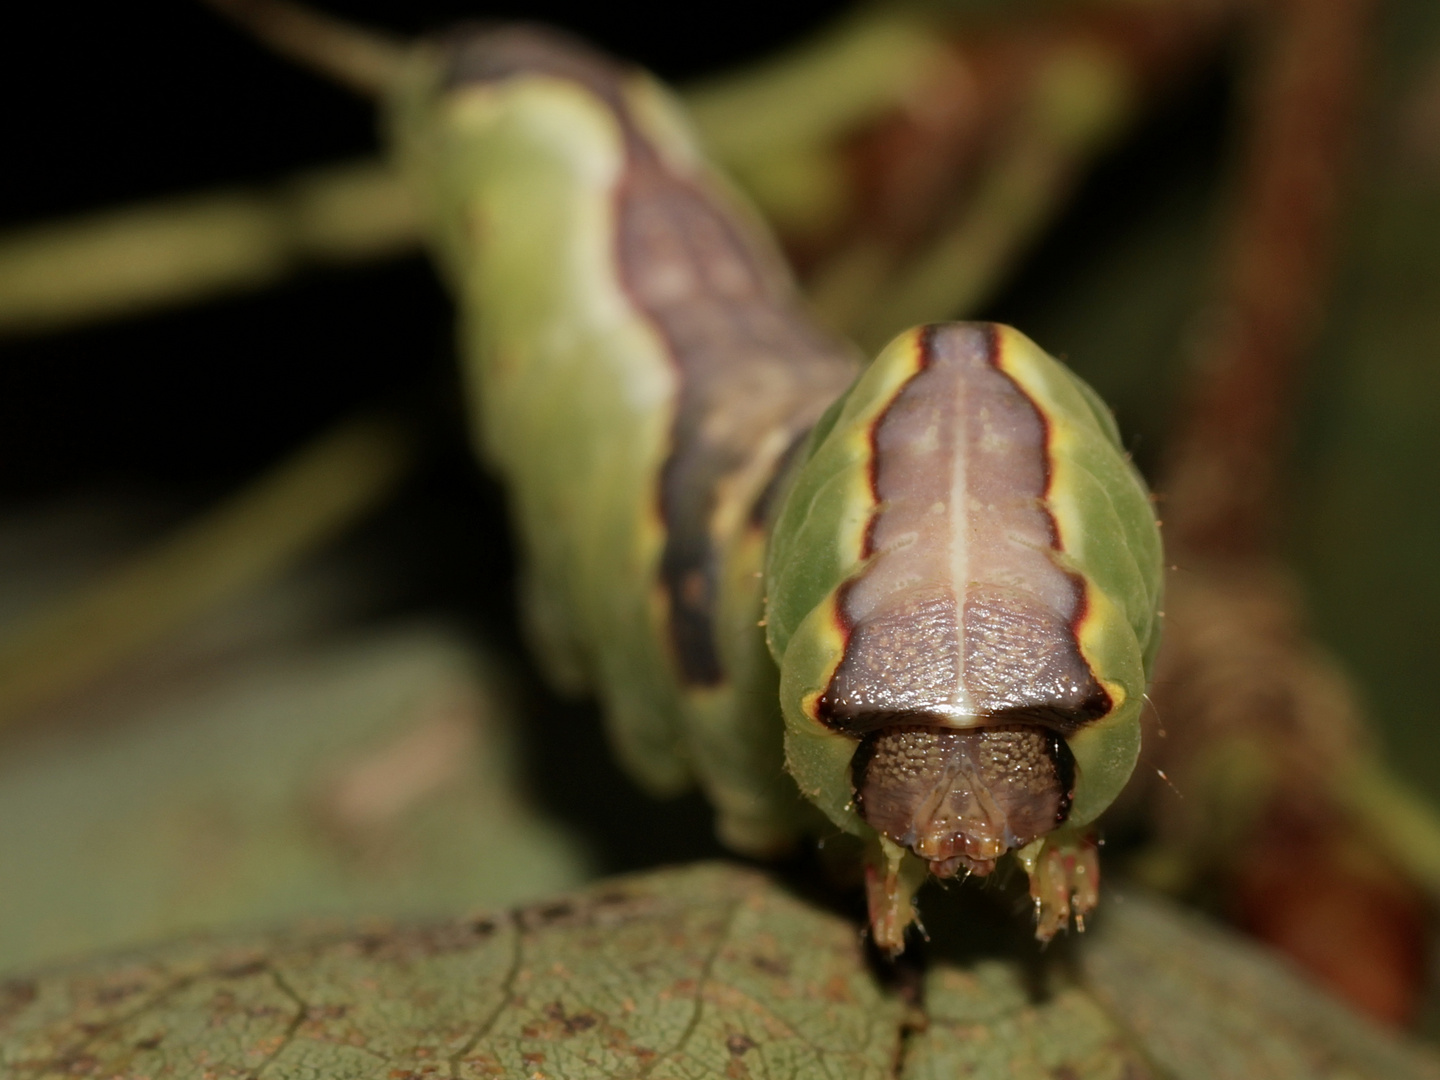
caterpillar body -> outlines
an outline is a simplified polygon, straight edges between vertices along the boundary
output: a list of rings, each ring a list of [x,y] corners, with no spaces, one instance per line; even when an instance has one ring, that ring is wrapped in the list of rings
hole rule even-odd
[[[906,332],[865,368],[847,345],[814,328],[760,221],[705,163],[679,107],[656,81],[547,30],[505,27],[461,31],[416,47],[390,90],[389,130],[461,309],[463,349],[482,455],[506,480],[525,554],[525,605],[537,647],[558,684],[600,696],[617,752],[630,772],[657,793],[699,782],[716,808],[720,836],[739,851],[768,853],[817,828],[837,827],[868,842],[871,926],[881,948],[901,949],[916,886],[929,874],[986,873],[1012,849],[1029,872],[1043,938],[1094,906],[1098,867],[1085,830],[1125,784],[1139,751],[1139,711],[1155,646],[1162,555],[1146,488],[1122,452],[1112,417],[1086,385],[1015,330],[986,324],[938,324]]]

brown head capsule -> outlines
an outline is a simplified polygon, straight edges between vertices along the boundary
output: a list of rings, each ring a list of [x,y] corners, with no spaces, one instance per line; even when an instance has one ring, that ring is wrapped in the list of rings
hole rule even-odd
[[[1074,774],[1073,759],[1060,736],[1036,727],[1014,726],[965,731],[900,725],[888,726],[866,737],[853,759],[852,772],[857,808],[870,826],[928,861],[933,874],[946,878],[960,871],[986,875],[1001,855],[1053,830],[1064,821],[1071,803]]]

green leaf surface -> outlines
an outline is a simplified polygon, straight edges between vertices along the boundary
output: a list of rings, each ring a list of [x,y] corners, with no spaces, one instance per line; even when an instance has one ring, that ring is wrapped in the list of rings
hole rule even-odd
[[[538,1080],[603,1078],[937,1080],[1114,1080],[1214,1078],[1405,1080],[1440,1077],[1437,1060],[1351,1016],[1253,946],[1166,905],[1132,896],[1108,905],[1102,928],[1068,948],[945,961],[935,950],[918,1002],[886,987],[853,922],[799,898],[757,871],[705,863],[598,883],[568,897],[498,915],[301,927],[264,937],[190,940],[0,983],[0,1074],[22,1080],[56,1077],[152,1078],[188,1076],[405,1080],[428,1076]]]
[[[1004,1077],[1019,1080],[1126,1080],[1153,1075],[1140,1051],[1130,1043],[1127,1035],[1088,994],[1075,986],[1065,986],[1053,994],[1037,995],[1024,967],[1012,962],[986,960],[967,968],[943,965],[928,973],[925,995],[928,1024],[911,1042],[905,1056],[901,1080],[948,1080],[955,1077]]]
[[[1288,1080],[1292,1078],[1403,1078],[1440,1077],[1440,1060],[1381,1031],[1311,985],[1272,954],[1194,914],[1157,901],[1111,893],[1102,923],[1081,954],[1082,980],[1108,1014],[1121,1019],[1162,1075],[1178,1080]]]
[[[465,1077],[880,1077],[888,1074],[899,1044],[901,1007],[871,981],[854,927],[838,917],[812,909],[754,873],[705,864],[601,885],[566,899],[501,915],[416,925],[381,925],[242,942],[185,944],[10,983],[0,1001],[0,1072],[26,1080],[48,1076],[239,1076],[409,1077],[432,1073]]]

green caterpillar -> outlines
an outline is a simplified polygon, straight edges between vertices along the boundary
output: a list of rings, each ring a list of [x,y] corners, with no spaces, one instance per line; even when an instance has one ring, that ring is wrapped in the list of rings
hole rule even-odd
[[[741,852],[770,853],[829,823],[868,842],[872,929],[881,948],[900,950],[916,887],[928,874],[987,873],[1011,849],[1030,873],[1043,938],[1094,906],[1098,869],[1085,829],[1125,785],[1139,750],[1139,711],[1157,641],[1162,552],[1146,488],[1123,454],[1111,415],[1082,382],[1014,330],[985,324],[936,324],[905,333],[865,369],[847,346],[813,328],[760,222],[705,164],[675,101],[653,80],[551,32],[516,27],[465,31],[415,47],[390,87],[389,130],[461,309],[464,354],[482,455],[507,482],[526,557],[525,598],[533,639],[558,684],[599,694],[620,759],[645,786],[664,794],[698,781],[715,807],[721,838]]]

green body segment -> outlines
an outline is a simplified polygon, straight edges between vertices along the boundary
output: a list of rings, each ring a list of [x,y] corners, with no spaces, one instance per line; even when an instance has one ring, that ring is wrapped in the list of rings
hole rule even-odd
[[[622,765],[655,793],[675,793],[697,779],[716,808],[720,838],[739,850],[763,854],[792,842],[806,811],[785,771],[775,672],[760,629],[766,495],[783,456],[853,376],[853,360],[803,323],[786,270],[753,215],[707,170],[675,102],[654,80],[544,31],[512,27],[418,50],[392,102],[390,133],[461,311],[462,350],[481,456],[506,481],[524,557],[524,610],[536,648],[560,688],[598,694]]]
[[[657,792],[681,790],[691,778],[679,720],[678,692],[656,623],[661,617],[655,582],[663,541],[655,479],[668,450],[677,379],[662,342],[620,287],[614,258],[614,192],[626,166],[622,131],[610,107],[576,82],[538,75],[445,88],[439,60],[421,52],[396,100],[391,128],[399,156],[419,195],[442,266],[459,300],[463,356],[481,454],[505,479],[525,554],[524,607],[537,648],[557,682],[570,690],[593,689],[602,695],[615,744],[627,769]]]
[[[1022,394],[1039,418],[1044,438],[1033,450],[1042,456],[1048,482],[1040,502],[1053,521],[1055,542],[1047,557],[1072,578],[1082,597],[1068,631],[1078,654],[1109,698],[1104,712],[1058,726],[1075,760],[1075,790],[1066,825],[1074,830],[1088,824],[1114,800],[1130,775],[1139,751],[1140,718],[1147,678],[1158,640],[1162,564],[1158,529],[1145,485],[1124,454],[1111,415],[1083,382],[1018,332],[994,327],[992,365]],[[805,794],[839,826],[862,837],[871,832],[854,805],[850,763],[860,738],[826,719],[824,701],[850,644],[844,597],[877,557],[868,548],[876,516],[883,510],[876,491],[877,429],[903,391],[926,369],[927,328],[916,329],[895,340],[816,427],[772,535],[767,568],[767,636],[772,653],[780,667],[788,766]],[[889,718],[894,722],[916,722],[948,727],[982,727],[1010,719],[980,714]],[[952,583],[962,597],[969,582]]]

